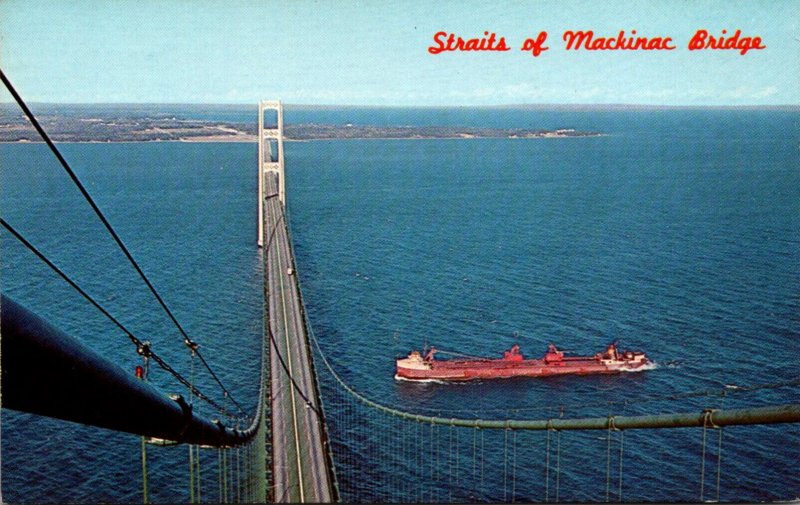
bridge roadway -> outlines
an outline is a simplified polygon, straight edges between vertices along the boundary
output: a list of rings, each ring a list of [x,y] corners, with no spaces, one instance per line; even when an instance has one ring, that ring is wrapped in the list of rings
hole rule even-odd
[[[265,267],[265,286],[268,303],[268,318],[273,340],[270,350],[272,412],[273,502],[332,502],[334,498],[323,420],[304,320],[294,266],[282,204],[278,197],[278,173],[268,171],[265,175],[264,251]]]

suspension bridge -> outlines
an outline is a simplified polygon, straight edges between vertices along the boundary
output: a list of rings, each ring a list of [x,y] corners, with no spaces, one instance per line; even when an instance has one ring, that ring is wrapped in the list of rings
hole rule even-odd
[[[141,436],[141,488],[143,504],[149,502],[147,451],[159,445],[185,444],[188,448],[186,500],[191,503],[328,502],[492,502],[625,501],[631,494],[640,502],[642,494],[634,491],[637,469],[675,456],[672,445],[684,447],[679,470],[693,486],[690,495],[700,501],[736,500],[725,494],[725,484],[739,477],[725,475],[724,440],[759,436],[774,425],[800,424],[800,402],[725,408],[725,399],[751,391],[780,390],[800,387],[800,380],[687,393],[667,398],[643,399],[638,407],[654,402],[678,404],[689,398],[700,399],[703,409],[626,413],[627,402],[603,402],[604,415],[564,416],[569,406],[545,406],[538,410],[495,412],[489,417],[406,410],[382,403],[354,387],[328,357],[306,314],[286,209],[286,170],[283,141],[283,107],[278,101],[258,104],[258,211],[256,243],[264,250],[264,333],[261,346],[258,402],[254,412],[246,412],[201,353],[201,348],[179,322],[64,157],[3,73],[2,80],[34,127],[181,334],[194,369],[195,362],[211,376],[222,394],[201,391],[192,376],[185,377],[143,339],[138,337],[3,218],[3,227],[124,333],[145,364],[134,374],[122,369],[5,295],[2,301],[2,407]],[[186,396],[164,394],[145,380],[150,366],[159,366],[186,389]],[[645,462],[633,459],[628,448],[652,443],[655,457]],[[197,402],[218,413],[219,418],[210,419],[193,406]],[[575,490],[579,483],[596,482],[588,489]],[[216,458],[215,468],[208,469],[209,454]],[[581,461],[572,456],[580,445]]]

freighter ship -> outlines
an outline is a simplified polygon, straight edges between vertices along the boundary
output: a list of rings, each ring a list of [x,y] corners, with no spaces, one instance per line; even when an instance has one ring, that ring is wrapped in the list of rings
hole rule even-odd
[[[495,359],[487,358],[438,360],[434,357],[437,350],[432,348],[423,356],[419,351],[412,351],[407,357],[396,360],[396,378],[408,380],[432,380],[455,381],[519,377],[539,377],[572,374],[586,375],[591,374],[608,374],[629,371],[639,371],[652,367],[652,363],[643,352],[633,351],[618,351],[616,342],[609,344],[605,351],[587,357],[567,356],[552,343],[548,345],[547,353],[540,359],[525,359],[518,345],[512,346],[510,350],[505,351],[503,357]]]

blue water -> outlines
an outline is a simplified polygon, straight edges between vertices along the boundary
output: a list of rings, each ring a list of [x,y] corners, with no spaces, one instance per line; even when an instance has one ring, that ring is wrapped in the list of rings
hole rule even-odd
[[[254,245],[256,180],[251,167],[255,159],[252,146],[221,144],[71,144],[60,148],[188,333],[201,345],[201,352],[247,412],[253,412],[257,398],[263,297],[261,257]],[[191,377],[191,361],[180,336],[133,271],[44,145],[1,145],[2,159],[3,216],[144,341],[151,340],[154,350],[186,377]],[[2,410],[2,492],[7,502],[141,502],[140,438]],[[5,232],[2,237],[2,291],[88,344],[130,373],[142,362],[126,337]],[[185,447],[150,448],[151,499],[162,502],[188,501],[188,452]],[[149,378],[165,392],[187,394],[185,389],[156,367]],[[218,401],[223,401],[212,380],[196,365],[198,385]],[[216,456],[208,454],[202,466],[209,476],[216,465]],[[196,404],[208,416],[219,417],[212,409]],[[216,479],[208,478],[208,483],[216,493]]]
[[[349,385],[374,400],[403,409],[449,417],[532,418],[566,416],[648,413],[797,402],[797,387],[778,387],[718,396],[688,396],[699,391],[781,382],[797,378],[800,353],[800,114],[796,112],[715,110],[579,111],[502,109],[287,109],[286,122],[570,128],[603,132],[605,136],[567,139],[359,140],[286,143],[289,212],[308,316],[324,353]],[[260,254],[255,248],[255,147],[250,144],[65,144],[62,149],[165,298],[243,404],[255,405],[262,303]],[[88,287],[186,374],[191,367],[177,336],[111,244],[43,145],[2,145],[2,215]],[[3,410],[2,493],[7,502],[139,501],[141,488],[138,438]],[[475,355],[496,355],[517,342],[530,357],[541,354],[549,341],[580,354],[592,354],[615,338],[625,347],[645,350],[660,366],[654,371],[610,377],[488,382],[463,385],[411,384],[393,381],[393,358],[425,345]],[[795,426],[726,429],[723,450],[722,501],[786,500],[800,495],[800,428]],[[1,235],[3,291],[94,346],[126,369],[139,363],[130,343],[5,234]],[[625,437],[625,498],[637,501],[696,501],[701,430],[676,430],[669,433],[633,432]],[[410,429],[382,416],[345,416],[330,376],[318,362],[345,499],[384,500],[379,485],[356,485],[362,477],[391,475],[397,481],[421,478],[420,469],[391,459],[391,440],[362,440],[364,434]],[[606,434],[565,434],[561,500],[604,499]],[[151,499],[163,502],[188,499],[185,449],[180,447],[150,450]],[[544,433],[519,438],[517,498],[542,501],[540,462]],[[455,498],[504,499],[497,482],[487,482],[484,490]],[[153,380],[168,392],[179,388],[156,372]],[[387,452],[363,459],[364,448]],[[198,381],[214,392],[207,377]]]

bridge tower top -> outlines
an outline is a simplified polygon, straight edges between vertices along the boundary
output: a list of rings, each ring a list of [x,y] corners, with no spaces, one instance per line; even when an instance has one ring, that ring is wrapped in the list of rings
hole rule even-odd
[[[285,206],[285,170],[283,140],[283,109],[282,102],[275,100],[261,100],[258,107],[258,246],[263,248],[263,227],[265,198],[278,197],[281,204]],[[279,190],[277,195],[264,195],[265,183],[264,179],[267,172],[277,173],[278,178]]]

